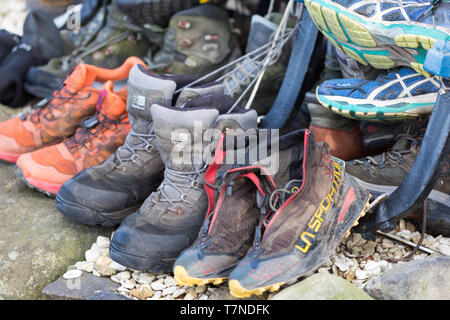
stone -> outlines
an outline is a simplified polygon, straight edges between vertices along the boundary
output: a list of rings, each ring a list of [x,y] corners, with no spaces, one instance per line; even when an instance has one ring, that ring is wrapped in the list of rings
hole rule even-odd
[[[91,248],[85,252],[85,257],[87,262],[89,262],[96,263],[97,259],[99,259],[102,255],[101,251],[97,248]]]
[[[177,298],[181,296],[186,293],[186,289],[182,288],[178,288],[172,293],[172,297],[176,299]]]
[[[450,256],[450,246],[446,244],[442,243],[440,243],[438,247],[440,252],[445,255],[448,256]]]
[[[91,273],[93,271],[94,267],[95,264],[90,262],[84,261],[80,261],[75,264],[75,267],[79,270]]]
[[[43,299],[42,290],[49,284],[55,281],[67,271],[68,266],[72,265],[79,261],[85,260],[84,254],[96,240],[98,235],[106,235],[110,233],[110,229],[86,226],[66,218],[55,209],[55,200],[30,188],[16,176],[14,166],[1,162],[0,167],[0,210],[1,214],[0,225],[0,299]],[[0,106],[0,122],[17,114],[19,110]]]
[[[413,233],[417,230],[416,229],[413,223],[410,222],[406,222],[406,224],[405,229],[411,232],[412,233]]]
[[[117,271],[122,272],[127,270],[127,267],[124,266],[114,261],[112,261],[109,265],[109,267]]]
[[[98,236],[96,242],[97,247],[100,248],[109,248],[110,242],[109,238],[101,236]]]
[[[160,278],[160,279],[156,281],[151,283],[151,288],[156,291],[161,291],[165,289],[167,287],[164,283],[164,278]]]
[[[411,240],[412,236],[412,233],[408,230],[403,230],[399,232],[398,231],[397,236],[398,236],[402,238],[407,240]]]
[[[162,296],[171,295],[176,291],[178,287],[176,286],[172,286],[168,287],[162,290]]]
[[[187,291],[185,297],[184,295],[184,300],[193,300],[197,298],[197,294],[195,290],[195,288],[193,288]]]
[[[74,279],[65,279],[61,277],[54,282],[44,287],[42,293],[45,298],[53,300],[85,300],[92,296],[96,292],[100,290],[105,291],[115,291],[118,289],[119,285],[113,282],[108,278],[99,278],[87,273],[83,273],[81,277]]]
[[[355,276],[357,280],[364,280],[368,279],[371,275],[371,273],[370,272],[365,270],[357,269],[355,272]]]
[[[150,286],[148,285],[140,285],[138,289],[140,294],[140,298],[143,299],[147,299],[152,297],[154,293]]]
[[[394,247],[395,243],[391,240],[387,238],[383,238],[381,245],[382,248],[387,249],[385,248],[390,248]]]
[[[64,279],[73,279],[81,277],[83,273],[81,270],[77,270],[71,270],[66,272],[63,276]]]
[[[125,281],[126,280],[131,279],[131,273],[128,271],[125,271],[118,273],[114,276],[121,281]]]
[[[422,259],[395,265],[389,270],[387,270],[379,276],[370,280],[364,289],[375,299],[398,300],[445,300],[449,299],[450,293],[450,257],[438,257],[434,258]]]
[[[198,295],[203,294],[207,291],[207,287],[203,285],[195,287],[195,291]]]
[[[369,295],[362,290],[357,288],[349,282],[337,276],[329,274],[319,273],[321,274],[316,274],[301,281],[282,290],[271,297],[270,300],[373,300]]]
[[[171,276],[167,276],[164,280],[164,284],[167,286],[175,286],[176,284],[175,279]]]
[[[117,300],[133,300],[121,294],[118,294],[114,292],[107,290],[100,290],[98,291],[97,291],[91,296],[86,299],[89,300],[106,300],[110,301]]]
[[[149,273],[141,273],[139,276],[137,281],[141,284],[149,284],[155,280],[155,276]]]
[[[121,282],[121,286],[129,290],[133,289],[136,285],[136,281],[133,279],[126,279],[122,281]]]

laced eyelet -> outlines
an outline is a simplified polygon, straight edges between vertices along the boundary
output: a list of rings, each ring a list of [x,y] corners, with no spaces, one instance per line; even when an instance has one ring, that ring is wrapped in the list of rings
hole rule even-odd
[[[147,144],[149,145],[146,145],[145,150],[150,153],[152,151],[153,147],[151,144]]]
[[[187,194],[182,194],[180,198],[181,198],[182,201],[186,201],[186,200],[188,196]]]
[[[196,189],[199,189],[199,185],[200,185],[198,181],[192,181],[191,184],[192,187]]]
[[[136,163],[139,157],[139,155],[137,154],[135,154],[131,156],[131,161],[134,163]]]

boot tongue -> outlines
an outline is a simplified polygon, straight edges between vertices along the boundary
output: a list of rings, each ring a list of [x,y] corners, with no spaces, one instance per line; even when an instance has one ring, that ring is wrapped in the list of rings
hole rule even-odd
[[[138,133],[147,134],[152,120],[150,109],[153,104],[156,103],[170,104],[177,85],[175,81],[170,80],[151,74],[141,65],[135,65],[130,71],[128,83],[128,93],[127,110],[130,116],[132,127],[133,130]]]
[[[166,79],[150,73],[141,65],[134,65],[130,72],[128,82],[128,96],[126,109],[129,115],[132,130],[136,133],[142,135],[147,135],[148,139],[138,137],[132,134],[127,135],[125,144],[133,148],[145,148],[148,143],[148,140],[153,132],[153,123],[150,108],[155,103],[171,103],[174,91],[176,90],[176,82],[171,80]],[[126,159],[132,156],[133,152],[130,148],[118,148],[117,155],[122,159]]]
[[[203,96],[220,94],[224,94],[224,87],[222,83],[216,82],[212,82],[214,83],[209,83],[204,85],[190,88],[186,88],[182,90],[182,91],[177,99],[175,106],[183,108],[183,105],[189,101]]]
[[[126,112],[126,105],[121,97],[114,93],[114,85],[112,81],[107,81],[104,85],[100,94],[99,99],[97,106],[97,110],[103,114],[108,118],[112,120],[117,120],[121,118]]]
[[[74,92],[78,91],[90,85],[95,81],[96,75],[87,65],[83,64],[79,64],[67,78],[66,77],[65,84],[70,90]]]
[[[151,108],[151,112],[153,119],[157,145],[163,161],[167,168],[179,171],[190,171],[203,168],[204,164],[203,156],[203,152],[209,141],[203,141],[203,135],[206,130],[213,127],[219,113],[215,108],[202,107],[187,109],[178,109],[171,107],[158,104],[154,104]]]

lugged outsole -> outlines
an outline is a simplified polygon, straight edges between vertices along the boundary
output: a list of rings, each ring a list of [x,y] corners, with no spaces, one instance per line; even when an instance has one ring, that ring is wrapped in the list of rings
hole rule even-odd
[[[187,286],[196,286],[194,285],[200,286],[208,284],[218,285],[221,284],[229,278],[225,277],[214,278],[204,279],[191,277],[183,266],[175,266],[174,271],[174,278],[176,282],[178,285]]]
[[[433,76],[423,69],[423,61],[415,61],[405,60],[404,63],[397,63],[384,53],[387,47],[392,47],[396,46],[399,50],[405,50],[404,57],[411,56],[406,49],[421,49],[428,50],[432,48],[437,39],[427,35],[407,34],[399,34],[392,39],[392,43],[379,43],[364,24],[352,17],[352,12],[348,15],[341,12],[331,3],[327,6],[323,5],[318,0],[305,0],[305,4],[313,20],[319,29],[330,41],[335,46],[341,51],[349,56],[353,59],[365,65],[369,64],[375,68],[384,69],[389,69],[396,66],[401,65],[409,66],[419,73],[427,77]],[[373,54],[368,53],[373,52]]]
[[[253,295],[257,295],[259,296],[263,294],[268,291],[271,292],[275,292],[279,290],[281,286],[285,284],[285,282],[276,283],[268,286],[248,290],[243,287],[239,282],[239,281],[234,279],[229,281],[229,286],[230,294],[235,297],[238,298],[247,298],[252,296]]]
[[[231,295],[237,298],[247,298],[253,295],[261,295],[268,291],[270,292],[274,292],[279,290],[281,286],[287,282],[281,282],[273,284],[268,286],[251,289],[244,288],[238,280],[233,279],[229,281],[229,288]],[[359,224],[359,219],[365,216],[367,211],[370,207],[370,203],[371,195],[369,195],[367,201],[362,209],[360,213],[352,225],[345,233],[343,238],[348,237],[351,233],[351,229]]]

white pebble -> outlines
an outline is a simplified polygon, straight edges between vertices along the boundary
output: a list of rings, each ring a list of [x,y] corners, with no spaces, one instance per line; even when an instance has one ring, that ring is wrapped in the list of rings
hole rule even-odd
[[[112,261],[109,265],[109,267],[117,271],[126,271],[127,269],[128,268],[114,261]]]
[[[91,273],[94,269],[94,263],[85,261],[81,261],[83,262],[77,262],[75,265],[75,267],[79,270]]]
[[[156,281],[151,283],[151,288],[156,291],[160,291],[164,290],[167,286],[163,283],[164,281],[164,279],[162,278]]]
[[[110,242],[111,241],[107,238],[102,236],[98,236],[96,242],[98,248],[109,248]]]
[[[138,278],[137,281],[141,284],[149,284],[155,280],[155,276],[149,273],[141,273]]]
[[[87,262],[90,262],[95,263],[97,259],[101,256],[101,252],[99,249],[95,248],[94,249],[90,249],[85,252],[85,257]]]
[[[81,270],[75,269],[76,270],[71,270],[65,273],[63,276],[64,279],[73,279],[81,277],[83,272]]]
[[[450,246],[442,243],[440,243],[439,246],[439,251],[443,254],[447,256],[450,256]]]
[[[164,289],[163,288],[162,295],[163,296],[170,295],[174,293],[177,289],[177,287],[175,286],[170,286],[172,287],[168,287]]]

